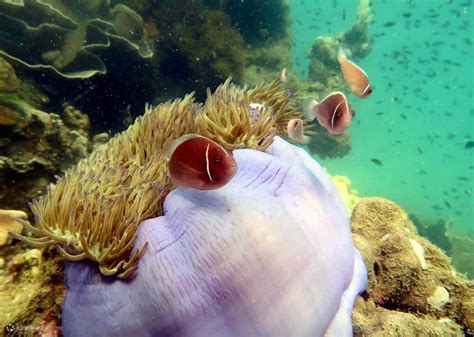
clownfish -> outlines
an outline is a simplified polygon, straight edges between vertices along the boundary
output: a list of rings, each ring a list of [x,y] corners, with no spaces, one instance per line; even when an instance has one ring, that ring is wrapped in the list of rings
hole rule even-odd
[[[225,149],[217,143],[205,137],[195,134],[188,134],[177,139],[166,142],[163,148],[163,155],[168,161],[169,174],[174,185],[189,188],[204,190],[210,190],[217,189],[227,184],[237,172],[237,164],[231,152]]]
[[[339,91],[331,93],[323,99],[320,103],[315,100],[312,100],[305,111],[306,120],[311,121],[316,118],[321,126],[327,129],[330,134],[342,134],[351,124],[352,118],[355,114],[351,108],[344,94]]]
[[[342,47],[339,47],[337,58],[340,65],[340,68],[344,78],[348,84],[351,91],[356,95],[361,98],[367,98],[372,92],[371,85],[367,75],[364,70],[351,61],[347,59]]]
[[[296,119],[292,119],[288,122],[287,127],[287,132],[289,139],[295,142],[300,143],[305,143],[306,141],[304,134],[303,122],[301,119],[297,118]]]

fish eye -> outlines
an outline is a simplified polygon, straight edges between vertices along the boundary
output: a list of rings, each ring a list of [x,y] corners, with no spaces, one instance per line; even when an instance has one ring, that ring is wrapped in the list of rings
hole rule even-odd
[[[218,163],[221,161],[221,157],[219,156],[215,156],[214,160],[217,164]]]

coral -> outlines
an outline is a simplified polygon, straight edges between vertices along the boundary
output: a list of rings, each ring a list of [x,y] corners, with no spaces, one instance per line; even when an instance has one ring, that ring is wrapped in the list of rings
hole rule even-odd
[[[59,115],[43,111],[40,106],[47,101],[42,95],[37,93],[34,87],[23,81],[21,87],[15,92],[0,92],[0,207],[25,210],[27,201],[42,194],[45,186],[49,183],[54,176],[89,153],[90,147],[87,131],[87,116],[72,108],[67,108],[63,115],[69,126],[64,125],[63,121]]]
[[[357,20],[352,27],[347,31],[341,33],[337,36],[320,36],[316,38],[310,51],[310,62],[308,79],[319,82],[324,84],[328,92],[342,87],[345,83],[340,75],[339,66],[337,59],[337,52],[340,45],[350,49],[350,56],[354,58],[361,58],[367,55],[370,51],[372,45],[372,41],[368,33],[368,27],[371,21],[371,16],[369,0],[360,0]]]
[[[358,16],[356,22],[352,25],[350,29],[342,33],[338,37],[339,41],[345,46],[349,47],[351,51],[352,57],[359,58],[363,58],[370,52],[373,42],[368,33],[368,28],[370,24],[372,19],[372,15],[370,9],[370,4],[369,0],[360,0],[359,5],[358,12]]]
[[[21,234],[23,227],[23,222],[27,222],[27,215],[24,211],[8,210],[0,210],[0,247],[4,245],[9,243],[9,239],[8,232],[10,231],[16,234]]]
[[[66,106],[62,114],[62,118],[65,125],[70,128],[75,130],[85,136],[87,136],[90,125],[90,121],[88,116],[72,106]]]
[[[452,264],[461,272],[465,273],[470,279],[474,279],[474,240],[466,235],[462,235],[458,233],[453,233],[452,230],[448,229],[447,236],[451,244],[452,248],[449,255],[451,256],[452,260]]]
[[[126,281],[109,279],[102,276],[90,261],[66,262],[65,272],[68,288],[62,315],[63,330],[66,336],[211,336],[351,336],[350,318],[354,300],[367,284],[367,274],[360,255],[354,247],[351,236],[348,215],[334,185],[324,170],[304,150],[276,137],[266,153],[248,149],[235,150],[234,155],[239,167],[237,174],[224,188],[208,191],[177,188],[165,198],[163,216],[147,220],[139,226],[135,247],[139,248],[148,241],[149,247],[134,278]]]
[[[339,88],[345,83],[340,75],[339,64],[337,60],[337,52],[340,42],[336,37],[328,36],[318,36],[313,43],[309,54],[310,60],[308,79],[322,83],[326,88],[327,91],[331,91],[332,86],[328,85],[327,81],[337,79],[337,83],[332,84]]]
[[[63,261],[56,255],[52,255],[47,251],[43,253],[37,249],[31,249],[24,251],[23,252],[18,245],[0,249],[0,255],[5,262],[0,269],[0,324],[2,336],[36,336],[43,331],[58,331],[61,308],[66,290],[63,278]]]
[[[136,264],[145,247],[130,255],[138,225],[145,219],[162,214],[162,202],[170,187],[165,158],[160,154],[166,140],[190,133],[198,133],[216,141],[230,149],[247,147],[264,150],[270,145],[273,137],[278,134],[283,135],[289,119],[302,116],[289,103],[289,94],[284,91],[282,82],[278,80],[246,91],[233,85],[228,81],[216,90],[212,96],[208,90],[208,98],[204,106],[194,103],[192,94],[183,99],[159,105],[155,108],[147,108],[145,114],[124,132],[116,136],[105,146],[99,146],[90,157],[81,161],[49,188],[49,192],[42,198],[33,202],[31,208],[37,220],[36,227],[28,227],[35,237],[17,237],[34,246],[43,247],[58,243],[63,257],[72,260],[89,259],[98,262],[102,273],[106,275],[117,275],[124,278],[131,275],[136,269]],[[259,122],[252,123],[248,114],[250,102],[264,104]]]
[[[435,244],[439,247],[444,250],[447,255],[450,255],[452,249],[452,245],[449,239],[446,234],[448,229],[447,226],[450,222],[443,219],[440,219],[434,222],[428,223],[420,219],[414,214],[409,214],[409,217],[416,227],[419,234],[424,237],[428,238],[431,242]]]
[[[243,82],[249,85],[253,86],[265,81],[269,81],[273,79],[275,71],[286,68],[290,69],[292,64],[290,52],[291,48],[291,37],[287,37],[267,46],[265,45],[254,47],[248,47],[244,49],[245,65],[243,75]]]
[[[152,57],[152,51],[143,38],[143,23],[135,17],[139,16],[132,10],[122,5],[109,9],[106,1],[84,1],[75,5],[54,0],[29,0],[13,4],[5,2],[0,3],[0,40],[2,44],[1,54],[8,59],[29,68],[52,72],[68,78],[89,78],[99,73],[104,74],[107,70],[106,66],[100,56],[100,50],[108,48],[129,48],[137,51],[143,57]]]
[[[16,74],[12,66],[2,58],[0,56],[0,91],[13,92],[17,91],[20,87],[20,82],[16,75]]]
[[[416,228],[402,209],[390,201],[380,198],[363,198],[356,206],[352,215],[352,228],[355,243],[363,255],[369,274],[369,286],[365,301],[356,306],[355,322],[357,332],[381,335],[384,329],[392,329],[398,336],[415,335],[424,327],[435,335],[462,335],[461,330],[468,335],[474,333],[474,284],[453,269],[447,256],[437,247],[417,234]],[[449,334],[443,334],[442,331],[453,331]]]
[[[352,188],[350,179],[345,176],[336,176],[331,177],[333,182],[338,190],[338,191],[342,198],[349,214],[352,214],[353,210],[356,205],[361,199],[358,194],[358,191]]]
[[[123,3],[138,11],[145,20],[145,26],[158,46],[154,63],[159,70],[160,82],[166,94],[177,96],[181,95],[184,89],[204,92],[207,87],[214,88],[226,78],[232,76],[235,81],[254,86],[264,81],[272,80],[275,72],[285,67],[291,67],[291,39],[288,22],[289,13],[286,1],[229,1],[185,0],[178,2],[168,1],[158,2],[129,0]],[[252,16],[256,20],[248,20]]]
[[[324,159],[329,158],[343,157],[349,153],[352,145],[350,133],[347,131],[339,135],[333,135],[329,133],[322,127],[315,123],[310,125],[315,127],[310,130],[314,133],[307,145],[311,152]]]
[[[373,302],[358,299],[355,306],[353,315],[354,329],[354,336],[359,337],[365,336],[384,337],[388,335],[401,337],[410,336],[447,336],[460,337],[464,336],[461,327],[455,323],[452,319],[446,318],[437,319],[432,317],[422,317],[409,313],[391,310],[376,306]]]

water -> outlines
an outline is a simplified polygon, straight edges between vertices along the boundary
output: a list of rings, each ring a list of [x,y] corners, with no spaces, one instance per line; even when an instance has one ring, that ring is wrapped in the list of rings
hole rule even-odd
[[[372,3],[373,21],[369,30],[374,42],[372,52],[359,63],[370,76],[375,91],[368,100],[360,100],[351,95],[350,100],[357,113],[357,120],[351,127],[353,146],[350,154],[342,159],[319,160],[334,174],[347,175],[361,195],[378,195],[394,200],[410,213],[414,213],[425,221],[434,222],[439,219],[450,222],[455,231],[474,238],[473,196],[474,178],[473,174],[474,162],[473,149],[465,149],[465,144],[474,139],[473,75],[474,70],[472,41],[473,37],[473,14],[471,1],[395,1],[377,1]],[[314,37],[320,35],[335,35],[348,29],[355,19],[358,1],[332,1],[331,5],[302,0],[292,2],[291,16],[293,21],[294,43],[292,55],[296,62],[296,70],[302,77],[307,74],[308,58],[306,54],[312,44]],[[371,162],[372,157],[382,161],[384,167],[379,167]]]
[[[335,58],[340,33],[349,31],[358,18],[358,5],[368,0],[128,0],[122,1],[0,0],[0,335],[56,335],[84,331],[81,319],[73,295],[69,295],[69,312],[63,304],[66,293],[80,292],[77,300],[84,315],[103,317],[101,293],[108,299],[106,311],[117,313],[107,324],[138,337],[157,322],[176,322],[177,328],[165,326],[166,333],[195,331],[189,317],[203,318],[197,329],[209,329],[208,308],[215,326],[234,329],[234,311],[243,311],[242,332],[249,324],[262,333],[285,326],[294,332],[312,328],[323,306],[324,316],[333,317],[326,309],[339,301],[343,277],[336,265],[358,284],[352,296],[365,286],[364,264],[352,255],[355,243],[365,261],[371,285],[358,307],[353,323],[355,335],[396,332],[401,336],[428,333],[439,336],[473,334],[470,282],[452,271],[450,264],[470,278],[474,278],[474,100],[473,0],[372,0],[370,7],[371,22],[361,34],[345,41],[356,55],[350,57],[368,73],[374,91],[368,99],[360,99],[348,91]],[[264,150],[274,132],[285,130],[290,118],[300,117],[307,98],[320,99],[333,90],[343,90],[356,114],[348,131],[352,140],[350,151],[336,158],[310,153],[331,175],[347,176],[360,197],[381,196],[402,206],[421,234],[443,249],[449,258],[407,228],[403,213],[383,211],[392,207],[379,200],[376,208],[353,213],[354,243],[343,221],[348,221],[325,173],[314,177],[310,158],[300,164],[312,169],[288,171],[266,164],[281,181],[272,194],[262,191],[262,204],[250,204],[234,189],[218,190],[240,173],[232,157],[224,154],[229,149],[247,147]],[[285,86],[243,102],[243,92],[231,97],[229,87],[209,98],[206,89],[212,92],[230,77],[237,85],[253,88],[257,83],[274,81],[285,67],[290,71]],[[272,212],[273,198],[278,196],[288,173],[301,175],[303,188],[295,194],[308,205],[325,205],[312,208],[293,201]],[[164,216],[147,223],[156,239],[143,254],[148,269],[140,269],[141,257],[129,261],[135,240],[148,241],[137,229],[145,218]],[[134,291],[145,300],[132,302],[146,315],[157,310],[165,318],[147,317],[152,324],[128,324],[143,315],[124,316],[122,298],[135,298]],[[172,212],[163,215],[162,201],[179,183],[183,187],[217,187],[212,191],[178,190],[190,212],[170,201]],[[208,102],[215,111],[186,99],[172,114],[184,118],[182,124],[166,117],[171,109],[166,103],[155,110],[151,107],[192,93],[198,103]],[[273,103],[290,94],[298,109],[282,111],[284,122],[259,118],[281,108]],[[316,37],[325,36],[328,49],[320,48],[322,66],[311,75],[311,49]],[[163,155],[164,147],[190,161],[199,176],[190,177],[178,161],[170,165]],[[286,221],[296,208],[318,225],[312,241],[304,230],[307,220]],[[196,131],[212,140],[188,136],[190,150],[168,141]],[[156,262],[163,248],[181,246],[162,264]],[[232,112],[234,127],[230,135],[220,123]],[[261,173],[247,186],[278,182],[276,178],[261,180]],[[39,229],[24,238],[27,219]],[[323,289],[333,290],[336,299],[320,298]],[[178,226],[161,226],[169,214],[171,221],[181,221]],[[355,270],[339,258],[344,255],[348,261],[359,261]],[[262,252],[266,259],[248,257],[252,250]],[[251,129],[258,121],[271,124],[269,128]],[[217,224],[209,225],[206,211],[212,212]],[[197,241],[186,229],[191,218]],[[221,323],[220,311],[234,305]],[[250,160],[247,179],[257,173]],[[328,132],[322,128],[321,143],[326,144]],[[326,221],[338,224],[326,232]],[[348,299],[345,311],[349,316],[352,302]],[[146,286],[134,282],[135,272]],[[293,157],[309,158],[303,151]],[[371,47],[364,55],[364,41]],[[332,273],[320,273],[320,265]],[[119,294],[110,293],[112,283]],[[194,160],[202,147],[204,155]],[[245,266],[233,263],[241,258]],[[63,263],[83,259],[92,261]],[[405,315],[399,323],[397,313]]]

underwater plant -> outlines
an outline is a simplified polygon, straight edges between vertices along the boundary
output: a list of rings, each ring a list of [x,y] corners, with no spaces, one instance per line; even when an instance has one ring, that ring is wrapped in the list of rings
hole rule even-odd
[[[30,206],[35,218],[36,226],[27,226],[34,237],[14,236],[35,247],[57,246],[60,253],[68,260],[74,261],[88,259],[97,262],[103,275],[116,275],[121,278],[128,278],[137,268],[137,262],[145,250],[145,246],[132,252],[137,228],[142,221],[162,214],[162,202],[171,188],[166,162],[162,152],[163,145],[169,139],[177,138],[185,134],[196,133],[215,141],[227,149],[248,148],[263,150],[267,149],[275,135],[284,135],[290,119],[301,117],[301,112],[289,104],[290,94],[283,89],[283,83],[279,80],[247,90],[234,85],[228,80],[213,93],[208,90],[208,98],[203,106],[195,102],[192,94],[180,99],[153,107],[147,106],[144,114],[124,132],[115,136],[107,145],[97,148],[90,157],[81,161],[59,178],[56,184],[51,184],[45,196],[32,202]],[[262,104],[257,120],[250,119],[248,111],[251,103]]]

